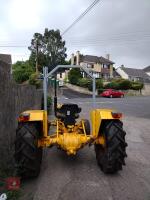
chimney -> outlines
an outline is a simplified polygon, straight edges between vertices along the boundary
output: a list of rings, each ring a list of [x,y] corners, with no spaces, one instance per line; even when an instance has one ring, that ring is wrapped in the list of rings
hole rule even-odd
[[[110,60],[110,54],[106,54],[106,59]]]
[[[71,65],[74,65],[74,54],[72,52],[71,57]]]
[[[80,51],[77,51],[76,54],[76,65],[79,65],[80,59]]]

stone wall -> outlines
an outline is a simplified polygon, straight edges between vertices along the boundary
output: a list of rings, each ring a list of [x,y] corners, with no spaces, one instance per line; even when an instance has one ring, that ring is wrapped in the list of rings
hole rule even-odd
[[[142,95],[147,96],[149,96],[150,94],[150,83],[146,83],[145,82],[144,87],[142,90]]]
[[[18,85],[13,81],[11,76],[10,73],[11,65],[6,63],[2,61],[0,61],[0,166],[2,167],[11,166],[12,164],[12,158],[14,151],[14,146],[15,132],[17,125],[17,117],[19,113],[27,109],[40,109],[41,105],[42,91],[38,90],[33,86],[27,85]]]
[[[143,95],[144,96],[150,96],[150,84],[148,83],[144,83],[144,88],[140,91],[139,89],[138,91],[134,90],[129,90],[125,92],[127,95],[139,96]]]
[[[70,89],[75,90],[73,91],[79,92],[84,94],[88,94],[92,95],[93,93],[94,92],[90,91],[86,88],[81,87],[79,86],[73,85],[69,83],[68,83],[64,85]],[[97,96],[97,92],[96,90],[96,94]]]

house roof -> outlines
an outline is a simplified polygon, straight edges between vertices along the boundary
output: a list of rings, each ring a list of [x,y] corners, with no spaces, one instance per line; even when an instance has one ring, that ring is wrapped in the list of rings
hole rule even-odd
[[[82,62],[96,63],[107,64],[113,64],[115,63],[111,61],[101,56],[101,57],[89,55],[84,55],[86,56],[82,56],[81,59]]]
[[[8,64],[12,64],[11,55],[7,54],[0,54],[0,61],[2,61]]]
[[[113,71],[113,77],[122,77],[120,75],[116,70],[115,68]]]
[[[143,69],[145,72],[150,72],[150,66],[146,67]]]
[[[144,79],[149,79],[149,76],[143,71],[145,70],[139,69],[129,68],[123,67],[122,69],[125,73],[126,71],[126,75],[127,74],[130,76],[136,77],[140,77]]]

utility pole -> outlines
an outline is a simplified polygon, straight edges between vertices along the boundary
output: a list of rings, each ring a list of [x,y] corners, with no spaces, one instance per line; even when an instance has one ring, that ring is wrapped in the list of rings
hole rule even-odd
[[[36,74],[38,74],[38,39],[36,39]]]

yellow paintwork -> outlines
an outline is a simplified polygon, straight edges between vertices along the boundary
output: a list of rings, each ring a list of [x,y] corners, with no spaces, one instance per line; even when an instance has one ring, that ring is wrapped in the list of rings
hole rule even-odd
[[[50,147],[54,145],[56,145],[60,148],[66,151],[68,155],[75,155],[78,150],[88,143],[93,143],[100,144],[105,147],[106,142],[105,140],[105,136],[101,134],[102,135],[98,135],[100,126],[103,119],[104,120],[114,119],[111,113],[115,111],[114,110],[104,109],[96,109],[92,111],[91,110],[90,116],[91,114],[92,129],[92,133],[89,135],[86,134],[86,132],[84,124],[84,120],[82,120],[74,125],[69,126],[65,127],[64,123],[59,120],[54,120],[50,122],[48,122],[47,112],[42,110],[29,110],[22,113],[29,113],[30,115],[29,121],[41,121],[43,125],[43,137],[38,140],[38,147]],[[56,132],[53,134],[48,135],[48,128],[49,124],[51,126],[56,126]]]
[[[30,114],[29,120],[27,121],[41,121],[43,124],[43,136],[46,137],[47,137],[48,133],[48,122],[47,115],[47,111],[41,110],[29,110],[25,111],[22,113],[21,114],[27,113]]]
[[[57,142],[60,147],[67,152],[68,155],[72,155],[71,154],[75,155],[77,150],[81,148],[81,145],[85,145],[90,139],[90,137],[88,137],[83,134],[79,134],[72,132],[74,133],[65,133],[61,135],[59,135]]]
[[[56,134],[55,134],[52,136],[48,136],[45,138],[39,139],[38,142],[38,146],[45,147],[49,147],[53,145],[57,145],[58,146],[62,149],[66,151],[68,155],[75,155],[77,151],[78,150],[83,146],[81,145],[86,145],[91,139],[91,137],[90,136],[86,136],[83,134],[79,134],[72,132],[74,133],[68,133],[60,134],[59,133],[58,138]]]
[[[57,145],[58,146],[62,149],[66,151],[68,155],[75,155],[77,151],[78,150],[83,146],[87,144],[92,138],[91,136],[87,136],[85,130],[84,123],[83,125],[83,120],[77,124],[69,126],[66,128],[63,123],[59,120],[57,120],[56,123],[56,133],[54,134],[38,140],[38,146],[47,147],[49,147],[53,145]],[[53,122],[51,125],[54,124]]]
[[[44,117],[43,118],[44,112],[43,110],[28,110],[26,111],[25,111],[22,113],[21,114],[27,113],[31,115],[30,116],[29,121],[43,121]]]
[[[95,137],[95,140],[98,136],[99,130],[102,120],[109,120],[109,119],[113,120],[115,118],[113,118],[111,113],[116,111],[108,109],[94,109],[96,110],[92,110],[90,114],[92,125],[92,135],[94,139]]]

